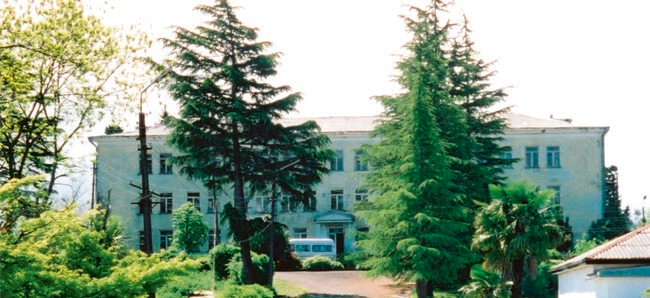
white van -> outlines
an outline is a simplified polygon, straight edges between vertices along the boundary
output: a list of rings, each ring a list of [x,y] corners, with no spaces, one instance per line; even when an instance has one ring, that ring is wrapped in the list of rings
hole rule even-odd
[[[335,260],[336,257],[335,244],[333,240],[329,238],[294,238],[289,240],[290,247],[292,251],[296,252],[297,256],[303,259],[313,256],[319,255]]]

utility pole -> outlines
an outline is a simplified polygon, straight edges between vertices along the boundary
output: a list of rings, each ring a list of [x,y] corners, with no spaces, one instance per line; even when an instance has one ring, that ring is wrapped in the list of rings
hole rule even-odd
[[[146,140],[146,134],[145,115],[142,110],[143,100],[143,94],[153,85],[161,80],[170,70],[169,68],[163,71],[157,78],[143,89],[140,94],[139,125],[139,138],[140,142],[139,146],[140,154],[140,161],[141,187],[142,191],[139,203],[139,207],[142,212],[143,218],[143,223],[145,248],[144,252],[148,255],[153,254],[151,218],[152,203],[149,185],[149,176],[147,164],[148,146]],[[149,293],[149,298],[154,298],[156,293]]]

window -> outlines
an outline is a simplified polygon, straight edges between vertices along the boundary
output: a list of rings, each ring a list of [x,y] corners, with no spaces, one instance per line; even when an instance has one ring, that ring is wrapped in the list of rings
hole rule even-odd
[[[555,192],[554,196],[553,197],[553,203],[558,204],[558,206],[561,202],[561,195],[560,186],[548,186],[548,189],[554,190]]]
[[[173,197],[172,193],[161,193],[160,196],[160,213],[163,214],[167,214],[172,213],[173,207]]]
[[[334,210],[344,210],[344,199],[343,190],[332,190],[331,193],[331,209]]]
[[[499,154],[499,159],[503,161],[501,162],[510,162],[508,161],[512,160],[512,151],[511,147],[504,147],[500,153]],[[498,166],[503,169],[513,169],[512,164],[502,164]]]
[[[296,244],[295,247],[295,251],[300,252],[310,252],[310,246],[312,245],[306,244]]]
[[[363,150],[356,150],[355,153],[354,159],[355,167],[355,171],[368,171],[368,167],[367,162],[366,163],[363,159],[363,154],[364,154]]]
[[[538,147],[526,147],[525,150],[525,159],[526,165],[525,163],[526,168],[539,168],[539,151]]]
[[[139,231],[139,247],[140,251],[146,252],[145,237],[144,231]]]
[[[160,174],[163,175],[167,174],[172,174],[173,172],[172,164],[168,162],[169,158],[173,155],[169,153],[162,153],[161,152],[159,161],[160,163]]]
[[[173,234],[172,230],[160,230],[160,249],[166,249],[170,247],[171,247],[173,239]]]
[[[358,189],[356,192],[355,197],[355,201],[367,201],[368,197],[368,193],[366,189]]]
[[[548,147],[547,148],[547,167],[550,168],[560,168],[560,150],[559,146],[550,146]]]
[[[307,238],[307,228],[294,228],[293,238]]]
[[[152,156],[151,154],[147,154],[146,169],[148,174],[152,174]],[[139,163],[140,161],[139,165],[141,165],[141,154],[139,154]],[[142,171],[141,170],[139,167],[138,174],[140,175]]]
[[[188,192],[187,195],[187,202],[189,202],[193,204],[196,210],[201,211],[200,202],[200,193],[196,192]]]
[[[218,202],[219,198],[209,198],[208,200],[207,213],[212,214],[216,212],[216,206],[215,202],[219,203]]]
[[[259,213],[263,213],[270,212],[270,198],[266,196],[259,196],[255,197],[255,212]]]
[[[343,163],[343,151],[341,150],[336,150],[336,157],[330,161],[330,170],[333,171],[342,171],[344,170]]]
[[[333,246],[331,245],[312,245],[312,251],[315,252],[332,252],[333,250]]]
[[[209,230],[208,241],[208,249],[212,249],[215,245],[215,244],[219,242],[220,236],[220,231],[218,230],[215,231],[215,229],[211,229]]]

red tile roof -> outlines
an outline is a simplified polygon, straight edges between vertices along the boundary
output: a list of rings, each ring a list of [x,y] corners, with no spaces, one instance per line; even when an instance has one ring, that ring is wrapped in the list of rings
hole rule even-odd
[[[616,238],[575,257],[553,267],[550,272],[557,273],[585,264],[650,264],[650,224],[639,228],[626,234]]]

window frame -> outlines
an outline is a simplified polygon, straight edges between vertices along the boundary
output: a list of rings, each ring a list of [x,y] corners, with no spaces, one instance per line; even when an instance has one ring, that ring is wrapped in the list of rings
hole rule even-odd
[[[547,161],[547,167],[550,168],[561,168],[561,155],[560,146],[548,146],[546,147],[547,151],[547,155],[546,153]]]
[[[171,214],[173,210],[173,193],[160,193],[160,208],[159,213],[162,214]]]
[[[336,154],[336,156],[331,160],[330,161],[330,171],[335,172],[340,172],[344,171],[344,154],[343,150],[335,150]]]
[[[530,169],[535,169],[539,168],[539,147],[537,146],[529,146],[525,147],[525,168]]]
[[[354,170],[357,171],[368,171],[368,163],[364,161],[363,160],[363,155],[366,153],[362,150],[355,150],[354,161]]]
[[[188,202],[192,203],[194,207],[197,211],[201,212],[200,197],[200,192],[187,192],[187,202]]]
[[[335,190],[331,190],[330,193],[330,209],[333,210],[337,210],[341,211],[345,210],[344,194],[344,190],[342,189],[337,189]]]
[[[167,164],[168,159],[174,156],[170,153],[160,153],[159,158],[159,174],[162,175],[169,175],[173,174],[173,165],[171,164]]]

